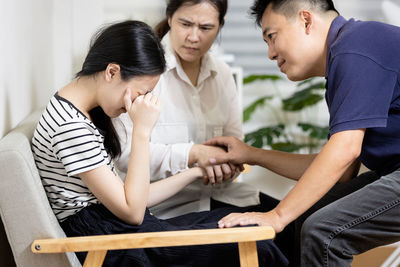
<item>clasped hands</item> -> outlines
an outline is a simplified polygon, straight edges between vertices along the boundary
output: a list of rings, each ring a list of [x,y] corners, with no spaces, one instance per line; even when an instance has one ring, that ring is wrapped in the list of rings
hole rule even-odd
[[[194,163],[203,168],[205,173],[203,179],[205,185],[209,183],[213,184],[225,181],[237,176],[240,172],[244,170],[243,164],[248,163],[249,155],[251,152],[252,147],[243,142],[237,138],[233,137],[216,137],[206,141],[203,145],[194,144],[189,154],[189,165],[193,165]]]
[[[237,176],[244,168],[242,164],[234,164],[229,162],[218,164],[210,164],[210,158],[214,158],[226,154],[226,150],[224,148],[217,146],[194,144],[189,154],[189,165],[196,164],[203,169],[203,184],[207,185],[209,184],[213,185],[220,184],[224,182],[229,181]]]
[[[206,163],[207,165],[216,166],[224,164],[229,164],[235,166],[241,166],[241,172],[243,169],[243,164],[247,163],[251,165],[256,164],[257,160],[254,158],[256,157],[255,148],[248,145],[237,138],[233,137],[216,137],[209,140],[204,143],[205,146],[212,146],[224,150],[209,157]],[[256,212],[232,213],[221,219],[218,223],[218,227],[221,228],[249,225],[272,226],[277,234],[282,231],[287,223],[285,223],[282,215],[276,208],[268,212]]]

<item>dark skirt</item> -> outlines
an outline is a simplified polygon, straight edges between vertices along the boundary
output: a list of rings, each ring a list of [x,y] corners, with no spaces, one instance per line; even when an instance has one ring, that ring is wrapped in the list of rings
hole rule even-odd
[[[191,213],[165,220],[161,220],[153,216],[146,210],[142,225],[132,225],[125,223],[114,215],[102,205],[92,205],[69,217],[60,224],[68,237],[115,234],[182,230],[203,229],[210,229],[217,228],[217,224],[218,220],[232,212],[242,212],[249,211],[248,208],[244,208],[230,207],[220,208],[210,211]],[[119,250],[108,250],[103,266],[110,266],[114,267],[123,266],[164,267],[203,266],[240,266],[237,242],[229,244],[203,245],[139,249]],[[258,257],[260,266],[287,266],[288,262],[286,258],[271,240],[257,241]],[[87,253],[76,253],[81,263],[83,263]]]
[[[294,244],[297,234],[295,225],[294,221],[285,227],[283,231],[277,234],[274,240],[274,243],[288,260],[289,260],[290,266],[297,266],[292,264],[296,258],[296,247]],[[265,212],[269,211],[275,208],[279,204],[279,200],[267,195],[260,192],[259,197],[260,201],[259,205],[245,207],[245,211]],[[217,201],[211,198],[210,205],[211,210],[228,207],[232,207],[237,209],[238,207],[223,202]]]

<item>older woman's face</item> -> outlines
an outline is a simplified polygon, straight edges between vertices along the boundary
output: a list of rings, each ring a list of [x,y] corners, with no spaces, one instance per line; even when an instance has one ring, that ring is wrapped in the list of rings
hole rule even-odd
[[[195,63],[199,62],[201,58],[210,48],[219,30],[219,11],[210,3],[206,1],[195,5],[187,6],[183,6],[178,9],[168,21],[170,28],[170,38],[172,46],[176,54],[179,56],[180,60],[190,63]]]

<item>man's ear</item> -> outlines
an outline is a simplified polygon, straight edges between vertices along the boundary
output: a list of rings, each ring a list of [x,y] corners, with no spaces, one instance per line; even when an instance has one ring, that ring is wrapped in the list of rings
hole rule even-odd
[[[304,26],[305,32],[306,34],[310,34],[311,29],[311,25],[312,27],[314,21],[313,19],[313,15],[310,11],[306,10],[301,10],[299,14],[300,20],[300,21]]]
[[[172,18],[170,17],[168,17],[167,20],[168,25],[171,29],[171,22]]]
[[[117,64],[113,63],[109,63],[105,71],[105,79],[107,82],[111,82],[112,80],[116,78],[116,77],[120,72],[120,66]]]

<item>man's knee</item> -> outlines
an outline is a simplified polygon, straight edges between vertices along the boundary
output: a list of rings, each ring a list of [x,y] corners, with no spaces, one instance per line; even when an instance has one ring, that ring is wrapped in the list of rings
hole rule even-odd
[[[320,244],[324,241],[323,240],[327,238],[327,235],[329,235],[329,231],[328,227],[329,223],[325,221],[326,217],[321,210],[320,210],[309,216],[304,222],[301,229],[301,242],[302,244],[311,242],[314,244]]]

